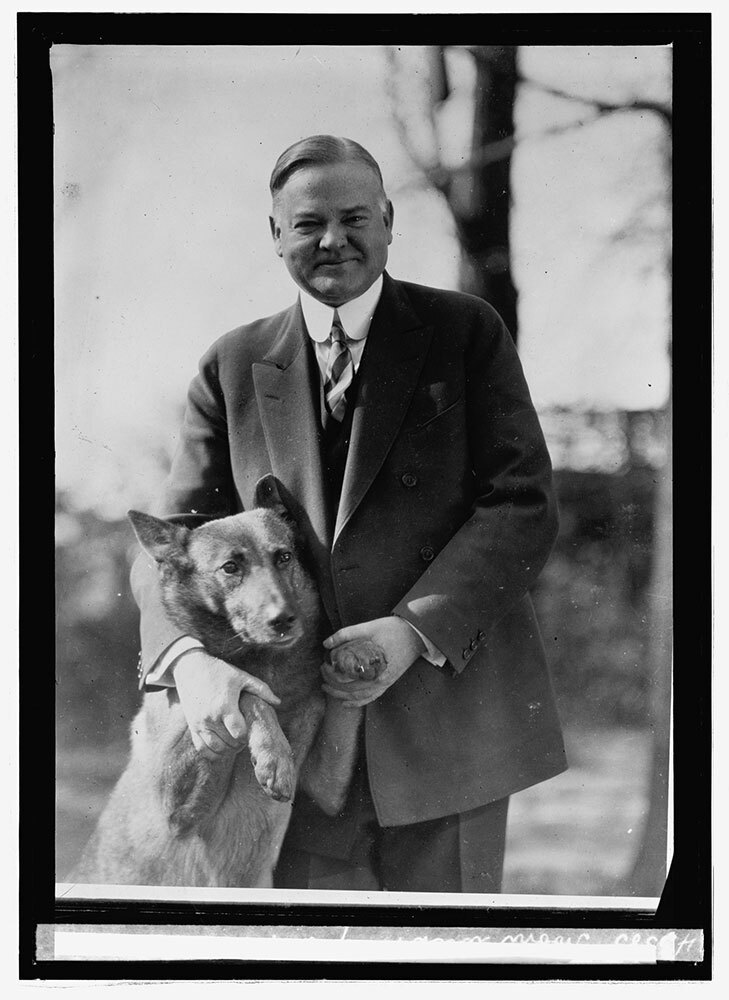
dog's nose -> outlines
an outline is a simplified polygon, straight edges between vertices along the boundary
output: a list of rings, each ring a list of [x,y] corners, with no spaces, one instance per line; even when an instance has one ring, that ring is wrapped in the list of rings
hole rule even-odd
[[[282,613],[271,619],[269,623],[271,628],[281,635],[285,635],[290,632],[296,620],[294,615],[289,613]]]

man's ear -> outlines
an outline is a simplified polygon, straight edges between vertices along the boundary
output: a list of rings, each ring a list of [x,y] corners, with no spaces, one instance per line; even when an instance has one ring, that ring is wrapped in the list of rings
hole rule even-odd
[[[186,528],[135,510],[129,510],[128,515],[138,539],[143,549],[159,563],[170,562],[179,562],[185,555],[190,530]]]
[[[385,216],[384,214],[385,223],[388,233],[388,246],[392,243],[393,238],[394,208],[392,202],[387,200],[387,206]]]
[[[269,224],[276,254],[281,258],[283,255],[281,245],[280,232],[280,228],[274,216],[269,216]]]

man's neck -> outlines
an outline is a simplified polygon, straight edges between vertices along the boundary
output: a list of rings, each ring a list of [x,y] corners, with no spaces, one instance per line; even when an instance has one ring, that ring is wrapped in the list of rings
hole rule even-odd
[[[310,336],[317,342],[328,338],[331,327],[333,314],[336,309],[343,327],[348,336],[354,339],[359,339],[367,335],[372,317],[379,301],[383,285],[383,277],[381,274],[363,294],[336,307],[330,304],[320,302],[303,290],[300,291],[302,309]]]

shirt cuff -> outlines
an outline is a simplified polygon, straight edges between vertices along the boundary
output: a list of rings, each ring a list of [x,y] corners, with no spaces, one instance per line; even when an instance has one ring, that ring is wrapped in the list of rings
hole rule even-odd
[[[415,626],[404,618],[400,620],[404,620],[418,635],[422,639],[427,649],[420,655],[433,665],[439,667],[443,667],[447,661],[447,657]]]
[[[195,649],[205,649],[199,641],[190,636],[182,636],[171,644],[159,658],[157,662],[145,677],[145,686],[175,687],[174,677],[172,673],[172,668],[183,653]]]

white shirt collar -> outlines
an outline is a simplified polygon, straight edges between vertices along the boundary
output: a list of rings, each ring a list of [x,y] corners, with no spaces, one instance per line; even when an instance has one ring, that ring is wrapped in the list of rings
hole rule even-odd
[[[338,307],[337,310],[342,327],[349,338],[355,340],[362,340],[367,336],[372,319],[382,291],[383,278],[381,274],[372,285],[360,296]],[[300,290],[301,305],[308,333],[314,342],[321,343],[329,338],[333,320],[334,308],[320,302],[303,290]]]

